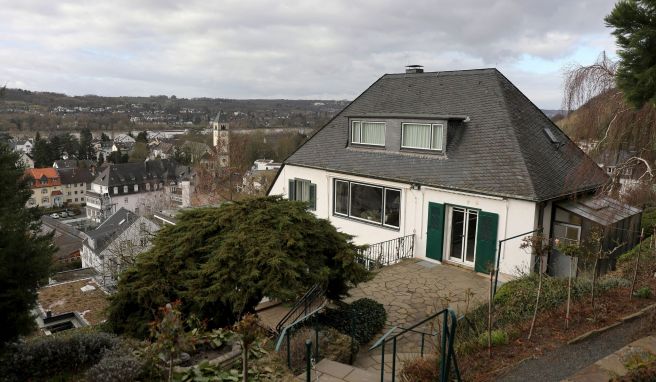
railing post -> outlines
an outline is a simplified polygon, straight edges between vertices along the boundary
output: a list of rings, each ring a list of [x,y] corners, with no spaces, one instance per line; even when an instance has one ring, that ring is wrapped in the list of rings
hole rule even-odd
[[[422,331],[421,338],[421,348],[420,352],[422,359],[424,355],[424,347],[425,339],[425,335]]]
[[[442,329],[442,333],[441,346],[442,344],[441,352],[440,375],[440,382],[446,382],[446,369],[447,371],[446,362],[446,350],[448,325],[447,320],[448,317],[446,309],[444,315]]]
[[[385,351],[385,347],[386,343],[384,338],[381,344],[381,382],[384,382],[384,370]]]
[[[306,382],[311,382],[312,362],[312,341],[308,339],[306,341]]]
[[[317,326],[315,326],[315,356],[318,360],[319,356],[319,331]]]
[[[286,332],[286,336],[287,354],[287,362],[288,368],[291,368],[291,360],[290,337],[290,330],[287,330]]]
[[[396,335],[393,339],[392,361],[392,382],[395,382],[396,364],[397,341],[397,339]],[[380,366],[384,368],[384,363]]]

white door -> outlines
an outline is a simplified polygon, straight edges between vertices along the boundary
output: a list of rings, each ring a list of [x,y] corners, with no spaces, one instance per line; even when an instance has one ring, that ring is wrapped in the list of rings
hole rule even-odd
[[[445,249],[448,260],[453,262],[462,264],[473,267],[475,261],[476,239],[478,216],[478,210],[461,207],[450,206],[448,209],[447,221],[448,225],[446,232],[446,244]]]

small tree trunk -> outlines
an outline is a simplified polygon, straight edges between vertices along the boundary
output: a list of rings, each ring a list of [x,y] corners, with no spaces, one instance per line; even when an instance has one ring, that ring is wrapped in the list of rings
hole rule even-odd
[[[541,293],[542,275],[542,257],[540,254],[539,259],[539,277],[538,288],[536,298],[536,302],[533,315],[531,324],[529,332],[527,339],[530,340],[532,335],[538,311],[540,297]]]
[[[596,320],[595,307],[595,290],[597,274],[597,270],[599,257],[599,254],[596,255],[594,264],[593,269],[592,289],[591,292],[591,306],[594,320],[595,318]]]
[[[633,275],[630,293],[630,299],[632,299],[634,292],[637,279],[638,270],[640,258],[642,241],[644,240],[644,227],[641,232],[640,239],[638,246],[638,251],[636,257],[635,265]]]
[[[565,324],[567,330],[569,326],[570,316],[571,293],[572,277],[572,272],[573,274],[572,268],[574,261],[574,256],[571,256],[569,273],[568,288],[567,303]]]
[[[243,361],[242,364],[242,373],[243,377],[241,381],[246,382],[248,381],[248,349],[247,344],[243,343],[242,356]]]
[[[488,355],[491,359],[492,355],[491,351],[492,345],[491,335],[492,329],[492,313],[493,295],[494,273],[493,269],[490,273],[490,286],[489,291],[488,314]]]

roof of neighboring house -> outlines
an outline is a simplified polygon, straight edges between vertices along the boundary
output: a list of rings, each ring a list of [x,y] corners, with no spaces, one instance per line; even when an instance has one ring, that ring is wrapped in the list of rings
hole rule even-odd
[[[409,74],[386,74],[379,79],[298,149],[283,163],[402,182],[535,201],[542,201],[597,188],[608,180],[606,174],[588,157],[519,90],[495,68],[474,70]],[[406,119],[424,116],[448,120],[446,150],[445,155],[422,155],[348,147],[348,117],[361,117]],[[554,144],[545,129],[549,130],[559,143]]]
[[[562,208],[584,218],[595,222],[604,226],[608,226],[637,214],[639,214],[642,210],[620,202],[609,197],[595,197],[591,196],[576,200],[570,200],[557,203],[558,207]]]
[[[109,187],[116,186],[139,184],[153,181],[162,182],[179,180],[176,176],[177,163],[174,160],[165,159],[161,160],[151,160],[142,162],[113,164],[109,164],[98,172],[98,174],[93,181],[93,183]]]
[[[47,233],[54,232],[53,241],[57,249],[54,255],[55,259],[65,259],[74,255],[81,250],[84,238],[84,234],[80,231],[71,226],[61,222],[46,215],[41,217],[42,224],[40,232]]]
[[[43,176],[47,178],[46,184],[41,184],[41,182],[34,182],[31,187],[36,188],[56,186],[61,185],[61,180],[58,173],[56,169],[51,167],[46,168],[29,168],[25,170],[25,174],[30,177],[36,180],[40,180]]]
[[[95,246],[94,251],[98,253],[102,252],[113,240],[116,237],[126,230],[129,227],[140,217],[125,208],[121,208],[94,230],[86,233],[87,236],[95,241]]]
[[[62,184],[90,183],[94,178],[89,168],[59,168],[58,172],[60,176]]]
[[[68,159],[64,160],[63,158],[59,160],[55,160],[53,167],[57,167],[58,169],[71,168],[75,168],[80,167],[89,168],[95,165],[95,162],[92,160],[88,160]]]
[[[38,302],[41,308],[45,311],[49,310],[55,315],[71,312],[77,312],[91,325],[100,323],[106,320],[106,309],[109,305],[108,296],[99,286],[96,282],[91,278],[49,285],[39,289],[38,294]],[[84,292],[80,289],[86,286],[91,286],[95,289]]]

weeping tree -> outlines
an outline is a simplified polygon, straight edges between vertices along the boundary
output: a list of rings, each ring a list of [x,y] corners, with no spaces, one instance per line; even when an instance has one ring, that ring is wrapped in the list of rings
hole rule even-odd
[[[138,256],[135,264],[120,276],[117,293],[112,297],[109,312],[109,322],[116,332],[142,337],[147,334],[148,322],[152,321],[158,308],[171,301],[181,300],[180,309],[185,316],[192,314],[207,322],[209,328],[231,325],[247,313],[252,312],[264,296],[289,302],[295,300],[314,284],[321,283],[327,286],[327,297],[333,299],[343,298],[352,286],[369,278],[369,273],[355,261],[358,247],[352,243],[349,235],[339,232],[326,220],[317,218],[304,203],[284,200],[279,197],[263,197],[225,204],[217,208],[202,208],[181,212],[176,225],[163,227],[155,237],[152,249]]]
[[[614,61],[603,52],[592,65],[573,65],[565,69],[564,106],[569,116],[562,125],[575,140],[591,142],[590,153],[594,156],[604,152],[629,151],[633,154],[622,159],[613,174],[612,178],[604,192],[617,195],[620,175],[626,170],[635,172],[639,181],[648,191],[655,181],[653,169],[656,158],[656,69],[656,8],[650,0],[624,0],[618,2],[612,11],[605,19],[606,25],[612,29],[618,46],[619,61]]]

